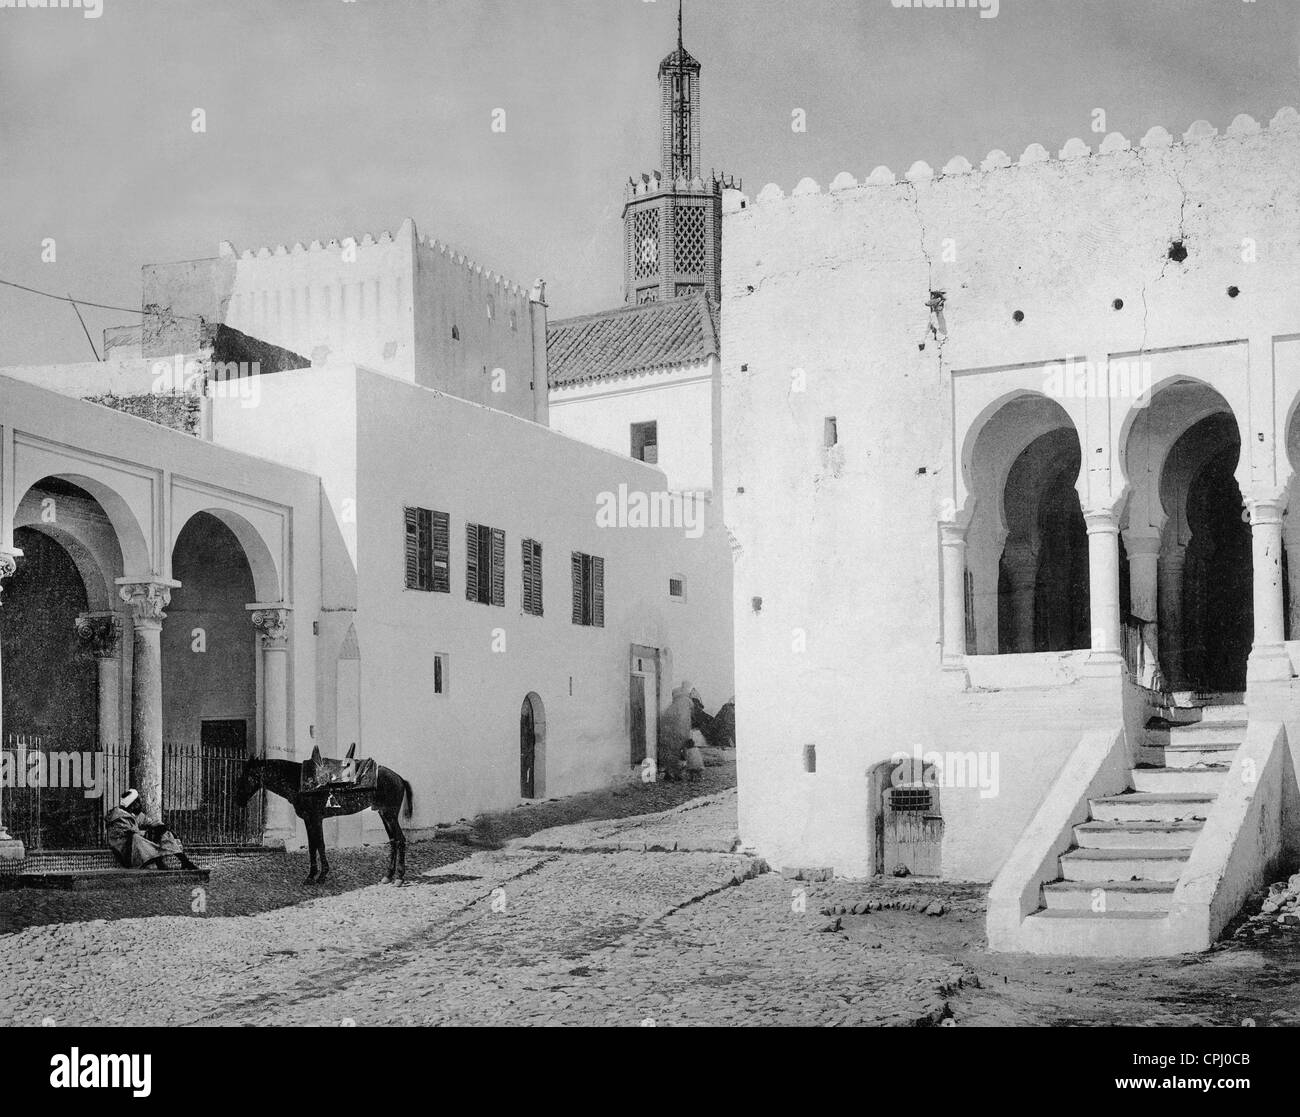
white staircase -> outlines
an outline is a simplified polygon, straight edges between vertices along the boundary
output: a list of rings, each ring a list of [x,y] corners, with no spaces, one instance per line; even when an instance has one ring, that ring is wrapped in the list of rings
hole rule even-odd
[[[1128,791],[1089,799],[1089,819],[1074,827],[1074,844],[1059,857],[1059,879],[1043,885],[1044,907],[1030,916],[1029,920],[1073,921],[1085,939],[1098,930],[1094,921],[1162,920],[1169,915],[1171,898],[1248,727],[1245,706],[1221,704],[1194,708],[1169,708],[1149,723],[1139,747],[1138,766],[1132,769]],[[1061,924],[1054,939],[1067,929]]]

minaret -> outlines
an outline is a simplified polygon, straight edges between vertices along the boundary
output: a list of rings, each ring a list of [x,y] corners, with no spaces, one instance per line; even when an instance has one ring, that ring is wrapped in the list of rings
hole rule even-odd
[[[662,152],[661,167],[664,179],[684,178],[689,180],[695,177],[700,152],[699,131],[699,82],[701,66],[685,49],[683,43],[681,0],[679,2],[677,49],[661,62],[658,73],[661,91]]]
[[[629,180],[625,198],[625,302],[634,303],[660,301],[704,291],[717,300],[720,294],[721,218],[722,189],[732,184],[711,173],[706,179],[701,173],[700,148],[701,112],[700,84],[701,64],[684,49],[681,0],[679,4],[677,47],[658,66],[661,112],[661,170]]]

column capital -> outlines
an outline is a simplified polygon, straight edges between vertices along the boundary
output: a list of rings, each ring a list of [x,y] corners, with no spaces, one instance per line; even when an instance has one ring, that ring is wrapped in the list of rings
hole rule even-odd
[[[287,646],[286,634],[292,606],[283,602],[276,603],[255,603],[246,605],[252,623],[264,639],[267,648],[282,648]]]
[[[954,521],[946,520],[940,522],[941,545],[946,547],[964,545],[967,539],[968,526]]]
[[[160,625],[165,616],[163,610],[170,602],[171,590],[180,587],[181,583],[172,579],[124,577],[115,580],[121,600],[131,607],[133,623],[138,627],[144,627],[151,624]]]
[[[1242,499],[1248,514],[1250,526],[1280,524],[1286,504],[1286,491],[1258,491],[1250,493]]]
[[[75,631],[82,648],[96,659],[112,659],[118,656],[124,621],[119,613],[110,611],[79,614],[74,623]]]
[[[1161,539],[1159,533],[1154,532],[1150,529],[1128,529],[1121,532],[1127,554],[1130,559],[1140,555],[1158,555],[1161,549]]]
[[[1082,509],[1088,535],[1103,533],[1108,534],[1118,534],[1118,516],[1114,508],[1110,506],[1102,506]]]

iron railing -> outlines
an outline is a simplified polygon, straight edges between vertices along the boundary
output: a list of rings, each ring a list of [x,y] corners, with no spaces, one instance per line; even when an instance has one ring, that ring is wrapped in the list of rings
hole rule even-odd
[[[129,746],[123,744],[83,751],[63,749],[41,735],[7,734],[3,799],[4,821],[11,834],[31,850],[99,848],[105,846],[104,816],[131,784]],[[263,821],[263,794],[255,793],[243,809],[235,804],[235,790],[247,760],[242,748],[223,748],[190,743],[165,743],[163,751],[163,820],[186,846],[233,846],[261,844]]]

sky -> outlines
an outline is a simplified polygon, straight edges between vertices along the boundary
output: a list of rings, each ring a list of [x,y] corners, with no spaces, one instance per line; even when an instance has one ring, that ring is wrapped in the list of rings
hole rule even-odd
[[[98,19],[76,9],[0,9],[0,279],[129,309],[140,306],[140,268],[148,263],[214,256],[222,239],[242,248],[395,230],[403,219],[523,285],[544,276],[553,319],[621,304],[621,213],[625,181],[658,165],[657,63],[676,43],[676,0],[102,0]],[[1073,135],[1095,144],[1094,113],[1135,142],[1156,123],[1179,135],[1201,117],[1223,129],[1240,112],[1266,123],[1282,105],[1300,105],[1300,0],[999,0],[995,19],[973,10],[895,8],[895,0],[685,0],[685,42],[701,64],[703,164],[739,176],[751,197],[770,181],[788,191],[806,175],[825,186],[842,170],[862,178],[881,163],[901,175],[919,158],[938,168],[959,153],[976,164],[995,147],[1014,156],[1036,141],[1054,153]],[[91,349],[70,305],[0,286],[0,366],[89,360]],[[103,328],[139,319],[129,313],[86,309],[86,322],[97,347]],[[194,109],[205,112],[206,132],[193,131]],[[505,131],[492,131],[496,109],[505,109]],[[806,131],[791,128],[796,108],[806,115]]]

